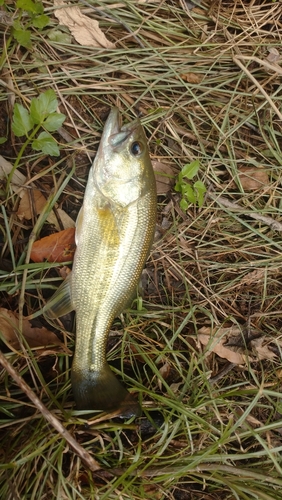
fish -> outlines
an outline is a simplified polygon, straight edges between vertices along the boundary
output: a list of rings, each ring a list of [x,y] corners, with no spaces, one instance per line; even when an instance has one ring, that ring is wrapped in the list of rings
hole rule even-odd
[[[44,308],[45,315],[49,318],[56,318],[75,309],[76,315],[76,329],[75,352],[71,372],[72,389],[77,409],[84,410],[118,411],[119,416],[127,418],[140,415],[142,410],[138,402],[114,375],[107,361],[106,352],[108,335],[113,322],[131,303],[137,290],[141,275],[150,251],[154,236],[157,208],[156,181],[148,149],[146,136],[139,118],[121,126],[118,108],[112,108],[105,124],[98,150],[89,173],[83,203],[77,218],[75,235],[76,245],[72,271]]]

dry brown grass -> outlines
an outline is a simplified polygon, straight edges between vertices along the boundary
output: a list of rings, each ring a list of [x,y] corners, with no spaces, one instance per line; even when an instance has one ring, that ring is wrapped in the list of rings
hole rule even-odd
[[[32,97],[52,87],[60,101],[60,111],[68,117],[57,138],[61,145],[61,163],[28,150],[19,168],[47,196],[51,189],[59,190],[71,169],[71,156],[75,153],[76,171],[58,198],[61,206],[74,220],[81,204],[90,161],[95,153],[109,106],[118,105],[127,118],[140,114],[147,133],[152,159],[163,163],[175,179],[183,166],[197,158],[201,166],[198,176],[208,189],[203,207],[190,206],[185,214],[179,207],[180,197],[171,187],[159,199],[157,237],[144,274],[144,301],[115,321],[109,341],[109,359],[116,370],[139,396],[146,414],[138,422],[124,422],[97,417],[88,428],[74,410],[69,380],[70,354],[64,350],[12,352],[4,346],[5,355],[49,409],[105,470],[92,474],[8,376],[2,369],[0,434],[1,438],[0,497],[7,499],[172,499],[176,500],[247,499],[281,499],[281,416],[282,412],[281,393],[281,146],[282,2],[266,0],[203,1],[191,11],[184,0],[120,2],[80,2],[81,10],[99,21],[102,29],[117,48],[109,51],[80,46],[70,37],[64,44],[51,40],[49,35],[60,29],[53,14],[53,2],[42,2],[52,21],[42,34],[32,28],[32,50],[23,49],[14,40],[6,24],[0,24],[0,35],[5,47],[1,62],[0,134],[9,138],[1,147],[1,154],[12,163],[19,152],[20,142],[9,133],[13,100],[27,104]],[[27,274],[24,314],[31,314],[58,279],[56,265],[23,265],[28,238],[36,220],[20,221],[15,214],[18,197],[5,197],[3,182],[1,226],[2,235],[1,306],[16,311],[24,268]],[[59,327],[73,348],[73,336],[67,334],[71,327],[65,324]],[[46,223],[39,229],[42,236],[54,230]],[[13,2],[7,2],[6,15],[14,13]],[[234,362],[234,354],[242,356],[241,363]]]

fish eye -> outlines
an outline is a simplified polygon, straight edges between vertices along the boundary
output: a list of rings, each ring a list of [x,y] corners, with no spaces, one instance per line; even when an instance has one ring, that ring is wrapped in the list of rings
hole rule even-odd
[[[133,156],[140,156],[143,151],[143,147],[142,143],[136,141],[134,142],[133,142],[130,148],[130,150]]]

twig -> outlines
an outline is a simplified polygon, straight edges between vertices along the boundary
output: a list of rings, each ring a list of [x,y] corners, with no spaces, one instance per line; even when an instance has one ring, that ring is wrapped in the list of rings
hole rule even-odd
[[[227,208],[229,208],[234,211],[238,211],[244,214],[249,216],[254,219],[262,222],[271,227],[272,230],[274,230],[282,232],[282,224],[279,222],[272,219],[271,217],[267,216],[254,212],[248,211],[236,203],[230,201],[226,198],[221,196],[217,196],[215,195],[211,192],[209,192],[208,195],[209,197],[223,206]]]
[[[92,471],[96,471],[101,469],[100,465],[75,439],[65,428],[61,423],[46,407],[22,378],[13,367],[5,357],[0,350],[0,364],[6,369],[9,374],[14,380],[19,387],[27,396],[41,413],[43,416],[66,441],[73,450],[81,459],[88,468]]]

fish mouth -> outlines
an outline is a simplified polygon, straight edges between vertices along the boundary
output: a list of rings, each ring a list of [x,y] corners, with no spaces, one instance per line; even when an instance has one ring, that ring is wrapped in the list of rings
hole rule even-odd
[[[105,124],[104,129],[101,140],[99,150],[103,155],[103,151],[110,146],[111,148],[115,150],[122,146],[123,144],[140,124],[139,119],[136,119],[124,125],[120,126],[120,113],[117,107],[112,108]]]
[[[107,143],[110,137],[120,132],[120,115],[118,110],[119,109],[115,107],[113,108],[112,108],[105,123],[103,132],[101,140],[101,143]]]

